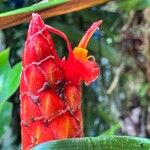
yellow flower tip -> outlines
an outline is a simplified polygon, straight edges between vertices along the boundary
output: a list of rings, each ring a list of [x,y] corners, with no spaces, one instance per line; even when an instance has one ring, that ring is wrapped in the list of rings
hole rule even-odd
[[[88,60],[87,59],[88,50],[84,49],[86,48],[75,47],[73,51],[75,57],[80,59],[84,61]]]
[[[76,47],[75,47],[73,51],[74,56],[79,59],[83,61],[89,61],[87,60],[91,61],[95,61],[95,57],[91,55],[89,57],[88,54],[88,50],[84,48]]]

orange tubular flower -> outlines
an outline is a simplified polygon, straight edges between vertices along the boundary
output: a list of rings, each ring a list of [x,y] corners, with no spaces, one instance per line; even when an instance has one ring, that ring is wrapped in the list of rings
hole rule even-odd
[[[35,145],[46,141],[58,139],[69,138],[82,137],[83,133],[83,129],[81,107],[81,84],[83,81],[88,85],[96,79],[100,73],[98,66],[94,60],[94,56],[88,56],[88,50],[85,49],[92,35],[98,27],[103,21],[94,22],[90,28],[89,28],[77,47],[73,51],[69,41],[66,35],[60,31],[50,26],[44,24],[41,18],[38,14],[34,14],[30,24],[23,54],[22,64],[23,64],[21,79],[20,93],[21,105],[21,118],[22,140],[23,150],[29,149]],[[63,38],[66,42],[69,50],[69,54],[67,60],[65,57],[61,60],[58,56],[53,42],[50,34],[48,33],[53,33],[57,34]]]

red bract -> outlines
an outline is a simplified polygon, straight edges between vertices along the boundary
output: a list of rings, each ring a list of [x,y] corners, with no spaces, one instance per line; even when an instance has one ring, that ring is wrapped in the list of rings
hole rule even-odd
[[[21,103],[21,118],[22,140],[23,150],[26,150],[35,145],[46,141],[65,138],[81,137],[83,134],[82,116],[81,109],[81,88],[80,86],[83,81],[88,85],[97,78],[100,72],[98,66],[94,60],[94,56],[88,56],[88,51],[85,49],[87,45],[90,38],[102,21],[95,22],[88,30],[77,47],[73,51],[66,35],[60,31],[54,28],[44,24],[42,20],[38,14],[34,14],[30,24],[23,54],[23,58],[22,61],[23,65],[21,79],[20,95]],[[62,37],[66,41],[68,48],[69,53],[68,58],[63,57],[62,61],[58,56],[53,42],[50,33],[54,33]]]

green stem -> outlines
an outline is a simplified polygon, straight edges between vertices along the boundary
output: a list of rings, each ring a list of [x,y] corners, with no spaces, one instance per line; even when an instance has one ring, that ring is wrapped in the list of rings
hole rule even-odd
[[[69,1],[70,0],[52,0],[48,2],[41,2],[30,6],[18,9],[11,11],[10,11],[3,13],[0,14],[0,17],[4,17],[14,15],[25,13],[33,12],[41,10],[46,8],[55,6]]]

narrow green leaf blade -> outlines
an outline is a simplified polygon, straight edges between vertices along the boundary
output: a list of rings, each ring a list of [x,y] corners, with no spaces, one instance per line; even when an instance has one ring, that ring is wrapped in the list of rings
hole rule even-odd
[[[8,48],[0,52],[0,75],[7,67],[7,69],[10,68],[9,61],[8,62],[9,58],[9,55],[10,49]]]
[[[0,103],[2,103],[8,99],[17,89],[19,85],[20,81],[21,65],[21,63],[19,63],[15,65],[7,74],[4,80],[3,87],[3,89],[0,94]]]
[[[103,132],[100,136],[110,136],[115,135],[115,134],[120,127],[120,124],[118,123],[116,124],[115,124],[109,129]]]
[[[70,1],[68,0],[52,0],[48,2],[40,2],[36,4],[26,7],[22,8],[7,12],[0,14],[0,17],[15,15],[25,13],[33,12],[41,10],[46,8],[51,7],[62,4],[63,3]]]
[[[150,140],[148,139],[134,137],[124,136],[109,136],[107,137],[95,137],[79,138],[73,139],[59,140],[48,142],[38,145],[31,150],[149,150],[150,148]]]

